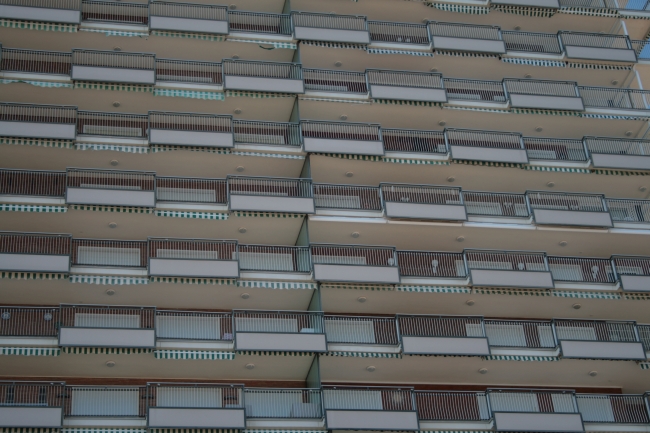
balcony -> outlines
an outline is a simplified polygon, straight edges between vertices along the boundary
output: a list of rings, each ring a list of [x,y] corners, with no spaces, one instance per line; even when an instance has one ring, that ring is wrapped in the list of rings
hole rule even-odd
[[[459,253],[451,253],[420,251],[405,251],[401,250],[397,252],[400,274],[402,283],[419,284],[430,284],[435,281],[436,284],[457,286],[460,285],[468,285],[468,280],[463,255]]]
[[[434,316],[414,316],[398,315],[397,317],[404,354],[431,355],[485,356],[490,355],[490,350],[486,336],[482,317]]]
[[[391,49],[405,50],[429,50],[431,45],[426,24],[400,23],[385,21],[368,21],[368,26],[372,46]]]
[[[620,256],[612,256],[612,264],[614,265],[622,290],[628,292],[646,292],[650,291],[650,257]]]
[[[421,430],[447,430],[463,428],[475,430],[491,430],[491,417],[485,392],[423,391],[415,391],[415,397],[417,404],[418,416]]]
[[[229,26],[230,36],[247,36],[248,33],[253,37],[259,37],[262,33],[265,38],[280,39],[292,39],[292,30],[291,17],[287,14],[279,14],[255,12],[238,11],[228,10]]]
[[[355,388],[347,387],[323,387],[323,397],[327,428],[335,430],[373,430],[396,431],[412,431],[419,430],[418,418],[412,389],[406,389],[382,387]]]
[[[291,16],[293,25],[295,38],[299,40],[306,40],[347,43],[360,44],[370,44],[370,37],[366,16],[340,15],[303,12],[292,12]]]
[[[72,254],[71,261],[73,273],[90,274],[117,274],[147,276],[147,241],[141,241],[103,240],[99,239],[72,239]]]
[[[276,351],[299,352],[327,352],[327,345],[323,323],[323,314],[316,312],[301,312],[287,311],[233,310],[235,347],[236,351]]]
[[[222,89],[223,80],[222,75],[222,63],[169,59],[156,59],[155,65],[156,69],[156,85],[163,87],[194,88],[205,88],[213,91]]]
[[[305,89],[302,73],[301,65],[296,63],[285,63],[239,60],[228,59],[224,59],[222,63],[223,70],[224,88],[229,90],[233,90],[297,94],[304,93]]]
[[[324,282],[342,282],[365,283],[396,284],[400,282],[400,275],[397,263],[397,255],[394,247],[372,247],[348,245],[325,245],[311,244],[311,254],[314,276],[314,280]]]
[[[441,74],[421,72],[399,71],[368,69],[366,73],[370,89],[370,98],[375,99],[400,100],[430,102],[447,102],[447,98]]]
[[[465,221],[467,217],[462,195],[461,188],[443,187],[424,185],[414,185],[381,183],[380,188],[386,216],[390,218],[454,221]]]
[[[2,381],[0,385],[0,394],[2,398],[0,405],[0,426],[7,429],[14,428],[47,428],[58,429],[62,427],[64,400],[64,383],[50,382],[46,383],[32,382],[16,382]]]
[[[225,179],[186,178],[176,177],[156,177],[156,206],[159,208],[178,208],[223,211],[227,210],[227,183]]]
[[[81,21],[81,0],[50,0],[40,1],[36,0],[28,1],[17,1],[5,0],[0,3],[0,18],[16,20],[51,22],[69,24],[79,24]]]
[[[137,114],[111,113],[87,111],[79,111],[77,123],[77,141],[106,142],[112,143],[117,142],[132,145],[146,145],[148,136],[148,124],[149,120],[147,115]]]
[[[515,31],[503,31],[502,35],[508,54],[516,54],[520,56],[531,57],[540,57],[561,58],[564,54],[558,38],[556,34],[544,33],[538,33]],[[510,5],[527,4],[531,5],[534,3],[541,4],[545,4],[548,6],[532,6],[535,7],[553,7],[557,8],[558,0],[498,0],[491,3],[496,4]]]
[[[566,82],[542,80],[516,79],[503,79],[504,85],[508,93],[511,107],[517,108],[547,109],[552,110],[583,111],[584,107],[577,88],[577,83],[573,82]]]
[[[0,232],[0,270],[11,272],[37,272],[68,273],[70,268],[71,236],[62,234],[58,235],[33,233]]]
[[[376,124],[337,122],[303,120],[300,122],[304,146],[304,151],[312,153],[331,153],[348,154],[371,155],[384,155],[384,150],[380,125]]]
[[[145,53],[134,53],[106,51],[72,49],[72,61],[71,78],[76,81],[94,81],[114,83],[123,83],[153,85],[156,81],[155,54]]]
[[[149,9],[147,3],[125,3],[112,1],[96,0],[82,0],[82,20],[92,27],[99,25],[104,28],[106,23],[111,28],[117,25],[123,25],[140,26],[141,31],[148,25],[149,19]]]
[[[0,306],[0,343],[5,347],[52,347],[58,345],[58,339],[59,307],[28,307]]]
[[[46,75],[50,78],[56,78],[62,81],[68,81],[71,71],[71,58],[72,56],[70,52],[63,52],[36,50],[20,49],[2,48],[0,68],[5,78],[20,77],[24,79],[26,75],[30,77],[42,77]],[[0,4],[0,11],[2,7]]]
[[[372,352],[377,353],[400,353],[400,343],[395,318],[371,316],[366,317],[356,316],[326,315],[324,321],[328,345],[328,351]]]
[[[228,176],[228,201],[230,210],[238,211],[278,212],[287,213],[310,214],[315,213],[313,191],[311,179],[273,178],[260,177]]]
[[[587,112],[598,113],[604,113],[620,115],[643,116],[650,114],[650,92],[636,89],[625,89],[602,87],[581,87],[578,88]]]
[[[362,72],[344,71],[313,69],[304,69],[303,71],[306,94],[312,96],[331,96],[356,99],[368,99],[368,87],[366,81],[366,74]]]
[[[595,168],[609,168],[631,170],[650,170],[650,141],[643,140],[608,138],[590,137],[585,137],[584,141],[589,153],[592,164]]]
[[[228,115],[199,114],[193,113],[158,112],[150,111],[149,116],[149,140],[150,144],[229,148],[234,146],[234,136],[232,124],[232,116]]]
[[[609,359],[616,360],[646,360],[646,354],[637,332],[635,322],[623,322],[588,320],[568,320],[556,319],[553,323],[563,358]]]
[[[556,288],[596,290],[615,290],[618,288],[616,275],[609,259],[568,257],[562,257],[550,256],[548,259],[549,267],[553,276]]]
[[[584,428],[582,419],[578,409],[574,392],[570,391],[522,390],[500,389],[488,389],[487,394],[494,421],[495,430],[507,432],[583,432]]]
[[[507,287],[530,288],[549,289],[554,287],[553,279],[544,253],[530,252],[514,252],[498,251],[466,250],[464,254],[472,285],[479,287]]]
[[[65,193],[66,176],[65,172],[52,171],[22,170],[0,169],[0,201],[7,202],[38,203],[62,204]]]
[[[313,428],[323,428],[322,394],[320,389],[286,389],[264,388],[247,388],[244,390],[246,409],[246,423],[248,427],[277,427],[290,425],[294,427]]]
[[[496,26],[482,25],[477,25],[458,23],[437,22],[429,21],[428,27],[434,50],[467,51],[472,52],[502,54],[506,54],[506,49],[505,44],[502,38],[500,28]]]
[[[518,224],[528,224],[532,222],[525,194],[502,193],[463,191],[463,197],[465,202],[465,206],[469,221],[484,222],[498,222]]]
[[[621,431],[646,431],[647,426],[650,422],[646,405],[642,395],[613,395],[591,394],[578,394],[576,398],[579,410],[582,416],[584,423],[589,425],[588,430],[595,428],[602,427],[610,429],[617,429]]]
[[[220,241],[200,239],[174,239],[148,238],[148,268],[150,276],[166,276],[200,278],[239,278],[239,269],[236,241]]]
[[[157,310],[155,318],[156,339],[157,347],[162,348],[179,348],[195,350],[233,350],[232,313],[221,313],[198,311]]]
[[[242,429],[246,427],[243,393],[243,385],[186,384],[149,383],[147,387],[147,428],[209,428]]]
[[[240,271],[250,278],[260,277],[269,278],[275,278],[280,274],[282,278],[297,279],[311,279],[311,264],[309,251],[309,247],[293,246],[244,245],[239,245],[238,253],[239,257],[239,265]]]
[[[147,388],[143,386],[71,386],[67,385],[65,394],[66,404],[64,413],[66,426],[71,427],[93,425],[99,425],[103,427],[120,427],[129,426],[146,428],[147,402]]]
[[[605,199],[615,227],[638,229],[650,229],[650,200],[618,199]]]
[[[523,137],[523,141],[531,164],[563,166],[575,166],[586,167],[590,163],[582,140],[576,139],[545,138],[529,137]]]
[[[371,186],[339,185],[323,184],[314,184],[314,197],[317,213],[340,214],[365,216],[369,215],[382,216],[383,210],[379,188]]]
[[[73,204],[118,206],[155,207],[155,173],[151,172],[122,171],[114,170],[101,170],[68,168],[67,173],[66,203]]]
[[[295,151],[301,151],[302,145],[300,130],[300,125],[297,123],[272,122],[241,120],[233,120],[234,134],[234,141],[240,147],[252,145],[258,148],[261,146],[269,146],[271,149],[280,146],[292,147]]]
[[[568,193],[557,193],[533,191],[526,191],[527,201],[532,212],[535,223],[539,225],[548,225],[594,227],[612,227],[613,223],[603,195]]]
[[[63,347],[77,346],[88,347],[151,348],[155,347],[155,307],[129,307],[61,305],[60,310],[61,322],[59,332],[59,345]]]
[[[19,137],[43,139],[51,139],[72,140],[76,138],[77,107],[71,106],[42,105],[26,104],[0,103],[0,135],[7,137]]]
[[[558,344],[555,338],[551,321],[535,320],[508,320],[486,319],[484,321],[485,332],[488,339],[492,355],[554,356],[558,356]]]
[[[195,32],[207,34],[228,34],[229,30],[228,25],[228,9],[224,6],[201,4],[194,4],[176,3],[161,1],[151,1],[149,4],[149,26],[151,30],[157,30],[187,32]]]
[[[462,79],[444,78],[443,80],[448,100],[448,104],[455,105],[478,107],[483,107],[508,108],[508,99],[502,81],[491,81]]]
[[[410,130],[404,129],[381,129],[385,152],[391,152],[392,155],[397,156],[401,154],[410,158],[414,157],[436,159],[446,159],[449,153],[445,142],[444,132],[440,131]]]
[[[636,53],[628,37],[628,36],[598,34],[561,31],[558,34],[565,51],[566,57],[572,59],[595,60],[633,63],[637,61]]]
[[[528,158],[521,135],[517,133],[479,131],[455,129],[447,129],[445,133],[452,158],[458,160],[467,160],[512,163],[528,163]]]

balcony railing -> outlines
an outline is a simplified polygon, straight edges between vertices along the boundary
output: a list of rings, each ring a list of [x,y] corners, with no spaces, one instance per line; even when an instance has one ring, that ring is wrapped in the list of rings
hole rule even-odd
[[[188,178],[178,177],[158,177],[156,179],[156,200],[159,201],[210,204],[227,204],[227,184],[225,179]]]
[[[70,255],[72,239],[70,235],[60,234],[21,233],[7,232],[0,232],[0,269],[8,271],[68,273],[70,265]]]
[[[502,81],[492,81],[446,78],[445,78],[443,79],[447,95],[450,100],[456,100],[463,101],[470,104],[474,102],[481,103],[494,103],[503,104],[507,102],[507,98]]]
[[[73,266],[87,266],[108,267],[131,268],[147,268],[147,241],[139,241],[106,240],[96,239],[72,239],[72,257],[71,262]]]
[[[291,16],[287,14],[279,14],[255,12],[236,11],[228,10],[229,26],[230,32],[251,33],[258,33],[287,36],[292,34]]]
[[[228,176],[229,205],[231,210],[261,211],[278,212],[314,213],[312,179],[292,178],[277,178],[234,176]]]
[[[441,22],[429,22],[428,27],[434,49],[461,51],[488,52],[489,53],[506,53],[506,48],[502,38],[500,28],[496,26]]]
[[[66,176],[65,172],[28,170],[0,169],[0,195],[23,196],[34,196],[50,198],[63,198],[65,195]]]
[[[384,155],[382,139],[381,129],[380,124],[336,122],[304,120],[300,122],[305,151],[309,152],[330,153]]]
[[[246,405],[246,419],[319,419],[323,418],[322,407],[322,395],[320,389],[288,389],[254,388],[246,388],[244,392]]]
[[[223,6],[204,4],[193,4],[177,3],[162,1],[151,1],[149,5],[150,25],[150,29],[155,30],[161,30],[195,32],[211,34],[228,34],[228,8]]]
[[[366,73],[370,89],[370,98],[375,99],[402,100],[408,100],[430,102],[447,102],[447,97],[443,85],[442,75],[435,73],[404,71],[400,71],[368,69]]]
[[[368,21],[368,26],[372,43],[391,44],[398,44],[398,46],[411,45],[420,45],[424,48],[430,46],[430,42],[426,24],[401,23],[384,21]]]
[[[328,70],[318,69],[303,69],[305,90],[316,92],[351,93],[364,95],[368,95],[368,88],[366,82],[366,74],[362,72]]]
[[[2,18],[31,21],[40,21],[73,24],[79,24],[81,20],[81,0],[1,0],[0,5],[3,5],[2,12]]]
[[[66,404],[64,414],[66,418],[80,417],[107,418],[127,417],[132,418],[146,418],[147,410],[147,388],[143,386],[66,386]]]
[[[91,0],[83,0],[81,7],[83,21],[93,21],[114,23],[138,25],[147,25],[149,22],[149,11],[147,3],[127,3],[111,1]]]
[[[516,252],[480,250],[465,250],[465,256],[466,264],[469,271],[472,283],[477,286],[516,287],[545,288],[553,288],[553,281],[544,252],[543,253],[514,251]]]
[[[109,170],[101,170],[71,168],[67,169],[67,179],[66,202],[72,204],[82,204],[155,207],[155,174],[151,172],[144,172]]]
[[[155,54],[147,53],[139,53],[90,50],[72,49],[72,64],[71,77],[74,80],[118,82],[155,85]]]
[[[489,217],[524,218],[529,218],[530,214],[526,200],[525,194],[500,193],[464,191],[463,195],[468,216]]]
[[[466,220],[466,214],[461,189],[459,188],[424,185],[392,184],[381,183],[380,187],[385,213],[389,217],[440,220]]]
[[[265,272],[311,273],[311,264],[309,251],[309,247],[285,246],[249,245],[239,245],[239,266],[241,271]]]
[[[306,12],[292,12],[291,16],[296,39],[305,40],[311,40],[368,44],[370,41],[366,16],[340,15]]]
[[[516,163],[527,163],[528,161],[522,138],[519,134],[515,133],[496,132],[453,129],[446,129],[445,136],[453,159],[468,160],[475,160]]]
[[[576,82],[542,80],[520,79],[503,79],[504,86],[509,95],[511,107],[564,110],[583,111],[584,107],[578,91]]]
[[[551,321],[521,320],[507,320],[485,319],[484,323],[486,335],[488,339],[491,348],[515,349],[555,349],[557,345],[553,330]]]
[[[632,40],[630,41],[639,61],[645,61],[650,60],[650,51],[648,48],[650,45],[648,41],[642,40]]]
[[[566,358],[609,359],[646,360],[646,354],[637,332],[635,322],[629,321],[581,320],[572,319],[554,319],[554,329],[562,351],[562,356]]]
[[[637,256],[612,256],[611,260],[622,287],[623,291],[639,291],[643,292],[649,290],[650,276],[650,258]]]
[[[593,423],[624,424],[649,424],[650,420],[643,395],[611,395],[589,394],[578,394],[576,397],[579,410],[583,418],[584,422]]]
[[[385,152],[399,152],[412,153],[433,154],[446,155],[448,151],[445,141],[444,133],[440,131],[409,130],[405,129],[386,129],[382,128],[382,135]]]
[[[105,136],[109,137],[124,138],[147,139],[148,135],[148,125],[149,119],[147,115],[140,114],[114,113],[87,111],[79,111],[77,123],[77,135],[84,135]]]
[[[71,67],[71,52],[66,52],[46,51],[38,50],[18,49],[2,48],[0,70],[7,72],[19,72],[43,74],[66,75],[70,75]]]
[[[592,60],[618,61],[627,62],[636,62],[637,58],[628,36],[608,34],[585,33],[560,31],[558,34],[565,51],[567,58],[572,58]]]
[[[239,275],[237,245],[237,241],[200,239],[176,239],[148,238],[148,266],[149,274],[153,276],[165,276],[211,278],[237,278]]]
[[[240,144],[249,144],[279,146],[289,146],[299,148],[303,145],[300,132],[300,125],[296,123],[268,122],[260,121],[238,120],[233,121],[235,143]]]
[[[286,63],[225,59],[222,62],[224,81],[224,85],[225,89],[239,90],[273,92],[300,93],[304,93],[304,88],[302,68],[300,64],[294,63]]]
[[[467,279],[467,273],[462,254],[458,253],[449,253],[418,251],[408,251],[398,250],[397,254],[401,276],[415,278],[456,278]]]
[[[637,325],[637,327],[639,334],[640,339],[643,344],[644,348],[646,352],[650,351],[650,325]]]
[[[614,110],[627,110],[634,111],[639,110],[644,111],[650,109],[650,92],[636,89],[623,89],[600,87],[591,87],[579,86],[580,94],[584,102],[586,108]]]
[[[151,144],[176,145],[181,145],[205,147],[234,147],[232,117],[228,115],[168,112],[157,112],[151,111],[148,116],[149,122],[149,140]]]
[[[167,340],[186,340],[209,341],[233,341],[232,320],[232,313],[223,313],[192,311],[162,310],[157,310],[155,320],[156,338]]]
[[[650,141],[643,140],[591,137],[585,137],[584,141],[590,156],[591,161],[594,167],[599,168],[650,169]]]
[[[556,34],[544,33],[538,33],[515,31],[503,31],[502,36],[508,51],[523,52],[540,54],[561,55],[563,51]]]
[[[557,282],[570,282],[600,284],[615,284],[617,280],[615,272],[609,259],[569,257],[564,257],[548,256],[548,262],[553,278]]]
[[[174,82],[198,84],[213,85],[221,85],[223,82],[221,63],[200,61],[169,59],[156,59],[155,64],[157,82]]]
[[[586,162],[589,160],[582,140],[574,139],[542,138],[532,137],[523,137],[523,142],[530,160],[540,160],[564,162]]]
[[[534,191],[526,191],[526,197],[536,224],[597,227],[611,227],[613,224],[603,195],[568,193],[557,193]]]
[[[403,348],[403,353],[408,354],[464,355],[489,355],[490,351],[485,333],[482,317],[438,316],[416,316],[398,315],[397,319]]]
[[[390,317],[326,315],[324,321],[327,338],[329,344],[341,344],[354,345],[361,344],[378,345],[399,346],[399,340],[395,317]]]
[[[314,184],[314,191],[315,207],[322,209],[354,210],[373,211],[382,211],[382,204],[378,187],[368,186],[344,185],[322,184]]]
[[[0,309],[0,337],[56,337],[58,334],[59,312],[59,308],[43,307],[24,307],[2,306]]]
[[[43,138],[72,140],[76,139],[77,106],[23,104],[17,103],[0,103],[0,135],[10,137],[20,137]]]
[[[389,247],[345,245],[324,245],[312,244],[310,248],[314,273],[314,279],[318,281],[361,282],[374,283],[399,283],[399,270],[397,264],[397,255],[394,247]]]
[[[414,391],[415,397],[417,403],[418,417],[420,421],[480,421],[486,422],[490,420],[491,416],[487,402],[487,398],[485,392]]]
[[[498,430],[510,430],[515,426],[519,426],[524,431],[536,431],[540,427],[529,423],[535,421],[542,423],[549,422],[558,430],[579,432],[584,430],[583,423],[578,410],[575,393],[571,391],[527,390],[523,389],[488,389],[487,394],[490,407],[496,426]]]

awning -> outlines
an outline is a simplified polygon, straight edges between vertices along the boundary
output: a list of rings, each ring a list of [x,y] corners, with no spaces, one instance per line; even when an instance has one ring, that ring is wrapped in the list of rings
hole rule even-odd
[[[561,360],[559,357],[547,356],[526,356],[504,355],[491,355],[482,357],[483,359],[488,360],[513,361],[523,361],[546,362],[544,361],[553,362]]]
[[[407,292],[415,292],[438,293],[460,293],[467,294],[471,293],[472,289],[468,287],[454,286],[437,286],[415,285],[396,285],[395,288],[396,291]]]
[[[390,54],[405,55],[418,56],[433,57],[435,56],[433,52],[423,51],[398,50],[372,48],[368,48],[367,51],[370,54]]]
[[[177,150],[186,151],[190,151],[210,153],[219,154],[229,154],[231,153],[229,149],[214,148],[208,147],[195,147],[189,146],[167,145],[150,145],[151,153],[155,153],[169,151],[179,151]]]
[[[146,31],[138,31],[134,32],[132,31],[112,30],[106,29],[84,28],[80,28],[79,31],[84,31],[98,33],[102,33],[108,36],[136,37],[148,38],[150,32]]]
[[[60,356],[60,348],[56,347],[0,347],[0,355],[9,355],[32,356]]]
[[[138,214],[151,214],[154,210],[150,208],[138,207],[111,206],[93,205],[78,205],[69,205],[69,209],[76,210],[94,211],[103,212],[123,213]]]
[[[352,44],[332,42],[316,41],[300,41],[300,45],[315,46],[330,48],[355,49],[367,51],[367,46],[358,44]]]
[[[391,291],[395,290],[393,285],[388,285],[361,284],[344,283],[321,283],[320,286],[321,290],[324,289],[352,289],[357,290],[380,291]]]
[[[562,116],[577,117],[581,117],[581,113],[576,112],[572,111],[559,110],[539,109],[512,108],[512,112],[516,114],[528,114],[541,115]]]
[[[31,80],[9,79],[2,79],[0,82],[2,84],[20,83],[24,83],[39,87],[52,88],[71,88],[74,86],[70,83],[61,82],[53,81],[37,81]]]
[[[265,212],[243,211],[235,211],[234,214],[238,217],[250,217],[273,218],[282,218],[287,219],[298,218],[302,218],[305,216],[302,214],[280,213],[270,212]]]
[[[490,13],[490,8],[486,6],[464,5],[460,4],[444,3],[439,3],[427,2],[426,5],[430,7],[449,12],[462,13],[468,14],[483,15]]]
[[[118,348],[110,347],[112,348],[96,347],[62,347],[61,349],[63,353],[70,354],[136,354],[151,353],[155,349],[141,348]]]
[[[149,283],[149,278],[145,277],[112,276],[94,275],[70,275],[69,279],[71,283],[84,283],[88,284],[111,285],[141,285]]]
[[[0,433],[58,433],[63,431],[57,428],[18,428],[14,427],[14,428],[7,427],[5,428],[0,428]]]
[[[533,171],[556,172],[575,173],[590,174],[591,170],[584,168],[560,167],[540,166],[526,165],[522,169]]]
[[[257,356],[283,356],[304,357],[310,357],[314,356],[314,352],[299,352],[277,351],[238,351],[234,352],[238,355]]]
[[[370,352],[350,352],[337,351],[333,352],[327,352],[321,356],[346,357],[350,357],[373,358],[389,358],[402,359],[402,353],[392,353]]]
[[[528,289],[506,288],[474,288],[474,292],[478,294],[491,294],[504,295],[523,296],[544,297],[548,297],[552,296],[550,289]]]
[[[300,289],[315,290],[319,287],[317,283],[305,282],[289,282],[267,281],[245,280],[238,280],[236,284],[238,287],[255,288],[282,289]]]
[[[592,171],[592,173],[600,175],[608,175],[629,176],[650,176],[650,171],[635,171],[613,170],[609,170],[597,169]]]
[[[146,154],[150,152],[149,146],[129,146],[123,145],[105,144],[83,143],[76,143],[76,150],[87,150],[110,151],[114,151],[130,153],[142,154]]]
[[[150,282],[155,283],[166,283],[185,284],[208,285],[235,285],[237,280],[233,279],[204,278],[193,278],[171,277],[150,277]]]
[[[163,88],[154,88],[153,91],[154,96],[180,97],[196,99],[207,100],[212,100],[221,101],[225,100],[225,96],[223,92],[198,91],[194,90],[173,89]]]
[[[359,104],[370,104],[373,102],[364,98],[364,100],[358,99],[343,99],[335,98],[313,97],[306,97],[302,95],[298,95],[300,100],[309,101],[332,102],[340,103]]]
[[[204,40],[221,42],[226,40],[226,36],[196,33],[191,33],[171,31],[152,30],[151,33],[152,36],[158,36],[179,38]]]
[[[148,433],[147,429],[137,428],[63,428],[59,430],[62,433]]]
[[[233,360],[235,357],[235,352],[213,351],[181,350],[154,350],[154,357],[157,359],[179,359],[202,360]]]
[[[71,24],[63,24],[47,23],[26,21],[6,19],[0,19],[0,27],[16,28],[23,29],[35,30],[48,31],[71,32],[77,32],[77,25]]]
[[[229,38],[227,42],[237,42],[252,43],[260,45],[271,45],[275,49],[290,49],[294,50],[297,49],[297,43],[291,42],[287,42],[267,40],[237,39],[239,38]]]
[[[381,162],[390,163],[408,164],[417,165],[442,165],[446,166],[450,165],[450,161],[438,160],[416,159],[392,158],[386,157],[382,157]]]
[[[535,17],[551,17],[556,14],[556,9],[544,8],[530,7],[526,7],[511,5],[490,5],[490,9],[501,12],[519,15]]]
[[[38,139],[16,138],[4,137],[0,137],[0,144],[23,145],[39,146],[43,147],[66,148],[74,148],[74,143],[72,140]]]
[[[314,433],[315,431],[319,431],[319,430],[266,430],[246,429],[241,432],[242,433]],[[320,431],[324,431],[325,430],[321,430]]]
[[[142,85],[109,83],[74,81],[74,88],[88,89],[99,90],[120,91],[135,92],[147,93],[151,93],[153,90],[152,86]]]
[[[650,368],[650,362],[640,362],[639,365],[641,369],[645,370],[649,370]]]
[[[619,15],[618,11],[616,10],[600,8],[601,9],[591,8],[569,7],[563,7],[558,10],[559,14],[560,13],[580,15],[589,16],[612,17],[618,17]]]
[[[514,64],[535,66],[548,67],[559,67],[563,68],[567,67],[567,63],[562,61],[544,60],[533,59],[525,58],[503,57],[501,59],[502,62]]]
[[[161,210],[155,210],[155,216],[166,217],[184,218],[195,219],[222,220],[228,220],[228,213],[206,212],[183,211]]]
[[[13,279],[36,280],[64,280],[68,278],[68,274],[54,273],[41,273],[19,272],[0,272],[0,278],[5,279]]]
[[[405,106],[403,105],[414,106],[437,107],[441,106],[443,104],[439,102],[417,101],[400,100],[378,99],[372,99],[372,102],[375,103],[387,105],[398,105]]]
[[[224,93],[226,97],[248,97],[258,99],[263,99],[286,98],[293,98],[298,96],[296,94],[282,93],[263,92],[243,91],[228,90]]]
[[[624,292],[622,293],[623,299],[630,300],[641,300],[646,301],[650,300],[650,293],[628,293]]]
[[[187,428],[183,429],[167,428],[152,428],[148,431],[158,433],[240,433],[242,430],[234,429],[197,429]]]
[[[2,203],[4,204],[0,204],[0,211],[26,212],[47,213],[64,213],[68,210],[67,206],[63,205],[60,206],[56,205],[48,206],[50,205],[36,205],[14,204],[6,204]]]
[[[487,161],[482,161],[460,160],[453,160],[454,163],[467,165],[480,166],[496,167],[513,168],[521,168],[525,167],[522,164],[512,163],[497,162]]]
[[[608,299],[617,300],[621,299],[621,294],[616,292],[606,292],[572,291],[554,290],[550,293],[555,297],[573,298],[594,299]]]
[[[302,160],[306,159],[304,155],[289,154],[279,153],[273,153],[253,152],[235,151],[231,151],[231,155],[244,156],[264,157],[271,158],[289,159]]]

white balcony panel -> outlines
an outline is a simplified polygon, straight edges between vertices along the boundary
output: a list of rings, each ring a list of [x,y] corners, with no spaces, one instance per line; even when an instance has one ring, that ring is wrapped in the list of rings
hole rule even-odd
[[[239,268],[238,261],[224,260],[202,260],[180,259],[171,259],[151,258],[149,261],[149,274],[152,276],[172,276],[185,277],[208,278],[237,278],[239,275]]]
[[[155,70],[134,69],[94,66],[72,65],[72,79],[76,81],[91,81],[127,83],[140,84],[155,84]]]
[[[246,428],[244,409],[202,408],[186,408],[154,407],[149,409],[149,427],[154,428],[196,428],[200,429],[205,428],[209,429],[218,428],[241,429]]]
[[[434,49],[458,51],[468,51],[475,52],[496,53],[505,54],[506,50],[504,41],[466,38],[460,38],[441,36],[432,36],[432,40]]]
[[[234,146],[233,134],[228,132],[211,132],[189,131],[184,131],[157,129],[151,129],[149,133],[149,140],[151,144],[196,146],[205,147],[213,147],[230,148]]]
[[[511,412],[494,412],[495,427],[497,431],[528,432],[536,432],[540,431],[549,432],[580,432],[584,431],[582,420],[580,414],[562,413],[533,413]]]
[[[487,338],[463,337],[454,338],[452,337],[430,337],[402,336],[403,352],[406,354],[433,354],[456,355],[473,355],[480,356],[489,355],[490,352]]]
[[[347,154],[370,155],[378,155],[380,156],[384,154],[384,147],[382,141],[368,141],[356,140],[336,139],[318,138],[304,137],[304,149],[306,152],[319,153],[334,153]]]
[[[81,12],[78,10],[70,10],[51,8],[30,7],[11,5],[0,5],[0,18],[30,21],[51,22],[73,24],[79,24],[81,21]]]
[[[386,216],[397,218],[406,218],[436,220],[457,221],[463,221],[467,219],[466,211],[464,206],[460,205],[428,204],[390,202],[385,202]]]
[[[476,286],[495,287],[509,287],[532,288],[554,288],[552,274],[549,272],[516,271],[508,270],[493,270],[471,269],[470,273],[472,284]]]
[[[202,19],[196,19],[173,17],[151,16],[150,18],[149,25],[151,30],[161,30],[187,32],[192,32],[212,34],[228,34],[228,21],[222,21]]]
[[[561,340],[560,345],[563,357],[568,358],[610,359],[639,360],[646,360],[646,355],[642,343],[638,342],[618,342],[596,341],[573,341]]]
[[[59,332],[59,345],[64,346],[101,347],[155,347],[155,331],[151,329],[105,328],[61,328]]]
[[[635,292],[650,292],[650,276],[640,275],[620,275],[621,286],[624,291]]]
[[[67,273],[69,270],[70,256],[56,255],[21,254],[12,254],[4,253],[0,255],[0,269],[7,271],[30,272],[60,272]]]
[[[457,146],[451,145],[450,148],[452,159],[482,161],[516,163],[528,163],[528,157],[525,149],[511,149],[489,148],[466,146]]]
[[[304,93],[304,81],[295,79],[273,78],[238,76],[228,76],[224,75],[224,88],[231,90],[236,90],[253,91],[279,93]]]
[[[257,332],[236,332],[235,337],[236,341],[235,346],[237,350],[287,351],[312,352],[326,352],[327,348],[325,334],[303,333],[281,333]]]
[[[608,168],[633,169],[638,170],[650,170],[650,156],[634,155],[596,154],[592,153],[590,154],[593,166],[597,168]]]
[[[636,56],[634,50],[619,49],[611,48],[588,47],[574,46],[570,46],[564,45],[567,58],[594,60],[629,62],[636,62]]]
[[[79,188],[69,187],[66,193],[66,203],[71,204],[111,205],[112,206],[130,206],[155,207],[155,191],[141,191],[91,188]]]
[[[584,111],[584,105],[580,97],[546,96],[548,95],[533,95],[515,94],[511,93],[509,94],[511,105],[514,108],[551,109],[552,110],[580,111]]]
[[[577,226],[598,227],[613,227],[611,216],[608,212],[573,211],[567,210],[539,209],[533,209],[534,220],[538,224]]]
[[[560,6],[558,0],[498,0],[494,1],[495,0],[491,1],[491,5],[492,4],[527,7],[532,7],[549,8],[558,9]]]
[[[326,415],[327,427],[332,430],[386,430],[409,431],[419,429],[417,414],[413,412],[387,411],[379,410],[370,411],[357,410],[327,410]]]
[[[76,124],[64,124],[46,123],[30,122],[8,121],[0,121],[0,135],[10,137],[50,138],[55,139],[74,140],[76,137]]]
[[[262,196],[260,195],[237,195],[231,192],[229,205],[231,210],[244,211],[277,212],[306,214],[315,212],[313,198],[299,197]]]
[[[314,274],[315,281],[344,282],[372,283],[395,284],[400,282],[399,268],[395,267],[367,266],[319,264],[313,264]]]
[[[62,408],[58,407],[18,407],[6,406],[0,408],[0,426],[10,428],[60,428],[62,423]]]
[[[434,102],[446,102],[447,100],[445,89],[433,89],[412,87],[376,85],[370,85],[370,92],[371,98],[376,99],[400,100]]]

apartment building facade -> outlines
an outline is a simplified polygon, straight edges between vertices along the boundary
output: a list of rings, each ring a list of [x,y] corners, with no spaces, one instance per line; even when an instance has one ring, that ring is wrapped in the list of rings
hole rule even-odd
[[[446,432],[649,432],[650,423],[650,90],[650,4],[634,0],[464,0],[454,1],[338,0],[123,1],[111,0],[0,0],[0,428],[7,433],[109,433],[182,432],[307,433],[354,430]]]

